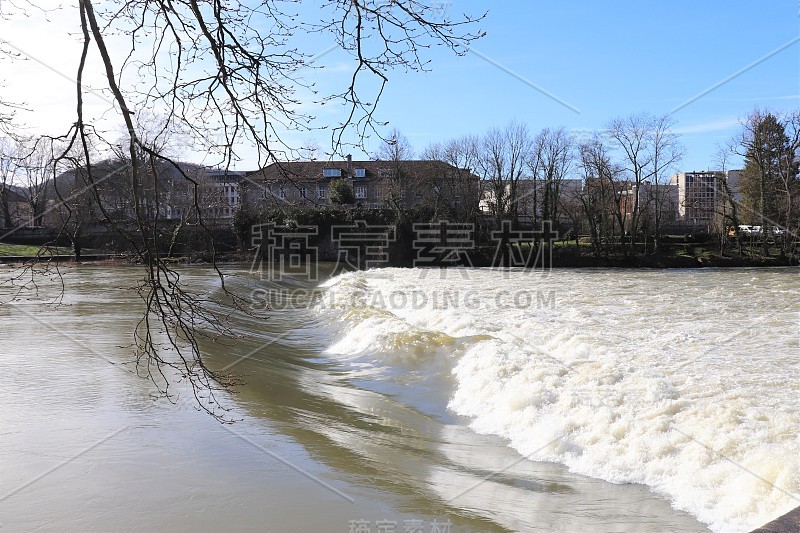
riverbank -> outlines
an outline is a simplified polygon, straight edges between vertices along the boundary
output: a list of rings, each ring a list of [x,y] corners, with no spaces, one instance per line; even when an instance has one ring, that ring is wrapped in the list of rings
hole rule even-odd
[[[71,263],[76,263],[74,255],[44,255],[42,256],[0,256],[0,264],[17,264],[22,265],[31,263],[35,261],[44,262]],[[90,254],[86,255],[82,255],[79,262],[86,262],[97,263],[101,262],[125,264],[130,264],[125,258],[114,254]]]
[[[556,242],[548,249],[531,252],[530,248],[522,247],[514,259],[504,262],[509,266],[519,267],[525,265],[535,269],[562,268],[618,268],[622,269],[641,268],[665,269],[680,268],[750,268],[798,266],[798,256],[781,254],[779,248],[771,248],[768,256],[761,255],[761,248],[756,251],[751,247],[744,248],[741,254],[732,249],[720,254],[718,244],[698,243],[664,243],[658,252],[630,254],[626,255],[619,250],[598,257],[583,243]],[[52,253],[45,251],[37,256],[38,247],[31,245],[12,245],[0,243],[0,264],[23,265],[37,260],[68,264],[87,263],[118,265],[136,264],[142,261],[130,255],[115,253],[104,253],[94,250],[81,255],[79,262],[66,249],[59,249]],[[462,253],[458,260],[445,263],[420,262],[408,249],[394,255],[390,246],[387,263],[380,266],[410,267],[415,266],[452,266],[497,267],[504,264],[496,246],[478,246]],[[229,252],[217,255],[216,263],[253,263],[263,251],[255,249],[242,252]],[[178,264],[211,264],[211,253],[197,253],[192,255],[164,258],[166,262]],[[336,262],[338,254],[335,250],[325,254],[317,254],[317,260],[325,262]],[[354,259],[351,264],[359,262]]]
[[[528,265],[537,268],[553,267],[558,268],[673,268],[782,267],[799,265],[799,258],[797,254],[788,253],[775,244],[769,246],[765,256],[763,247],[757,243],[743,245],[741,250],[731,242],[721,251],[719,242],[697,242],[680,238],[664,238],[657,250],[651,245],[639,244],[632,250],[619,243],[610,247],[598,256],[588,242],[558,241],[542,248],[531,251],[530,247],[523,245],[516,257],[527,258]],[[480,246],[470,256],[473,266],[497,266],[499,253],[497,246]],[[511,261],[511,266],[520,266]],[[514,250],[508,256],[514,257]]]
[[[776,255],[767,257],[755,255],[720,254],[705,248],[701,248],[691,253],[686,253],[681,250],[673,250],[649,255],[598,257],[557,252],[553,254],[552,266],[560,268],[576,268],[593,267],[616,268],[698,268],[776,267],[797,266],[797,260],[787,256]]]

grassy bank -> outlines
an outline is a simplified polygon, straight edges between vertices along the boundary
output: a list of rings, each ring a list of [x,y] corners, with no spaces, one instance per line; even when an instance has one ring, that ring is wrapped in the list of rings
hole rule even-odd
[[[23,264],[37,262],[60,262],[69,263],[74,261],[74,252],[72,248],[68,247],[54,247],[35,245],[0,243],[0,263],[11,264]],[[81,251],[81,262],[114,261],[118,259],[114,254],[96,250],[90,249]]]
[[[0,243],[0,257],[7,257],[11,256],[20,257],[35,257],[39,255],[45,256],[50,255],[69,255],[73,252],[71,248],[63,247],[43,247],[36,245],[12,244]]]

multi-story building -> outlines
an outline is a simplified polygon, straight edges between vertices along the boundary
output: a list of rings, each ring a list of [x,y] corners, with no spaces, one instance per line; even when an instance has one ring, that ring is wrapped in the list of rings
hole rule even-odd
[[[176,164],[161,162],[154,167],[145,166],[138,177],[138,188],[139,213],[146,218],[178,222],[196,220],[199,216],[207,222],[228,223],[224,220],[232,218],[240,203],[239,187],[244,177],[244,172],[229,171],[183,162]],[[64,172],[48,183],[48,225],[57,226],[70,216],[80,216],[89,221],[97,221],[106,216],[118,224],[133,224],[136,218],[131,190],[130,166],[124,161],[114,160],[104,160],[93,165],[95,186],[91,188],[84,169],[80,168]],[[71,210],[59,206],[65,202],[72,206]],[[91,194],[95,188],[97,192],[97,199]]]
[[[724,211],[731,200],[736,201],[740,200],[739,187],[741,170],[721,171],[708,171],[681,172],[670,177],[670,184],[676,186],[678,190],[678,214],[683,223],[697,227],[703,226],[710,228]],[[730,199],[727,193],[728,189],[731,194]]]
[[[426,206],[439,211],[456,210],[464,212],[477,209],[480,196],[480,180],[468,169],[461,169],[441,161],[432,160],[372,161],[354,161],[350,157],[346,160],[329,161],[276,162],[260,170],[248,173],[243,184],[247,190],[242,193],[242,202],[251,205],[290,205],[325,206],[331,204],[329,189],[333,180],[345,178],[352,187],[355,206],[371,208]]]
[[[215,219],[226,219],[232,217],[241,204],[241,185],[245,177],[245,172],[211,168],[205,168],[201,174],[201,182],[202,196],[206,204],[206,216]]]

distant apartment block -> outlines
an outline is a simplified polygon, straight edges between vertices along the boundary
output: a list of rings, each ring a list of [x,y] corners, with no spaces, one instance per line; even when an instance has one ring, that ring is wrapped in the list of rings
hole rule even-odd
[[[90,189],[85,169],[81,168],[65,171],[47,184],[47,208],[46,225],[59,226],[69,219],[71,213],[79,214],[87,224],[99,222],[104,216],[122,225],[134,223],[137,216],[195,223],[200,217],[206,221],[223,223],[232,218],[240,203],[239,189],[245,173],[180,162],[176,165],[164,162],[151,166],[144,166],[138,178],[138,216],[130,191],[130,165],[116,160],[104,160],[93,165],[93,175],[96,185]],[[97,198],[90,196],[91,190],[96,190]]]
[[[480,193],[480,180],[468,169],[462,169],[441,161],[431,160],[375,161],[354,161],[348,160],[324,161],[277,162],[260,170],[248,173],[246,180],[247,191],[243,193],[243,202],[249,205],[287,205],[326,206],[331,204],[329,190],[331,181],[345,178],[352,187],[356,206],[370,208],[425,206],[441,210],[477,210]]]
[[[730,190],[731,196],[730,200],[740,201],[739,184],[742,170],[720,171],[704,171],[682,172],[671,176],[670,183],[678,188],[678,213],[681,221],[688,225],[710,227],[723,211],[729,201],[726,190]]]
[[[207,202],[207,216],[218,219],[231,218],[241,204],[240,186],[245,177],[245,172],[213,168],[205,168],[203,174],[202,186],[203,196]]]

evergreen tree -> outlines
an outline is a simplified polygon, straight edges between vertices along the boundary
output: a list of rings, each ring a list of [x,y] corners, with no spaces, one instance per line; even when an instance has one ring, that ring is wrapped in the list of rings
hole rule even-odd
[[[772,113],[763,114],[756,110],[747,119],[741,145],[744,150],[745,165],[740,187],[743,198],[744,218],[753,224],[761,225],[764,231],[770,230],[773,225],[782,219],[782,210],[780,206],[780,192],[782,185],[782,173],[788,172],[797,176],[797,164],[783,123]]]
[[[351,204],[355,204],[355,198],[352,184],[350,182],[347,178],[339,178],[330,181],[328,189],[329,199],[332,204],[336,205]]]

